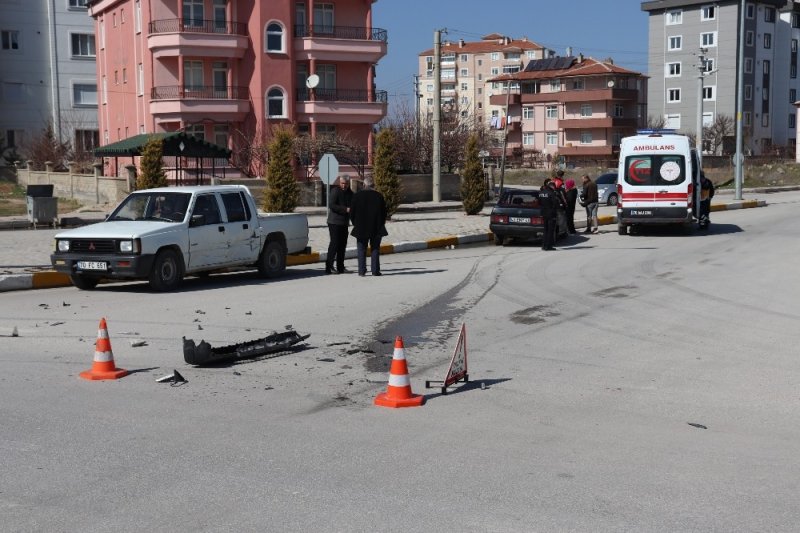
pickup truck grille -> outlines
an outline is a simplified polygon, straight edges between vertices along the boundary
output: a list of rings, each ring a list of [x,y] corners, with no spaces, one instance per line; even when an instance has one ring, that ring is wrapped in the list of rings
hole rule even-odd
[[[71,241],[70,251],[91,254],[101,254],[116,253],[115,241],[108,239],[77,239]]]

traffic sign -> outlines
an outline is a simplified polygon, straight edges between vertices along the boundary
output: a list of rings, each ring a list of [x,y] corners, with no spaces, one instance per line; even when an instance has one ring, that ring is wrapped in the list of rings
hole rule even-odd
[[[321,181],[327,185],[332,185],[338,176],[339,168],[339,164],[334,155],[330,153],[326,153],[321,158],[319,162],[319,172]]]

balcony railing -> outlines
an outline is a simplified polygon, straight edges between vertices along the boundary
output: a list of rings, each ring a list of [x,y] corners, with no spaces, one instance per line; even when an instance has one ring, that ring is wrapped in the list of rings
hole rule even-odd
[[[387,30],[379,28],[373,28],[342,26],[320,25],[304,26],[306,25],[296,25],[294,30],[295,32],[295,37],[310,37],[314,36],[331,38],[357,40],[380,41],[387,42],[388,38]]]
[[[386,103],[388,99],[387,91],[379,90],[373,92],[371,97],[369,92],[365,90],[331,89],[318,88],[313,90],[314,94],[314,101],[328,101],[374,103]],[[299,89],[297,92],[297,101],[311,101],[311,91],[307,89]]]
[[[184,32],[195,33],[225,34],[234,35],[247,35],[247,26],[243,23],[228,21],[205,20],[195,19],[180,19],[173,19],[157,20],[149,23],[149,34],[170,33],[180,33]]]
[[[226,100],[249,100],[249,91],[248,87],[228,86],[217,87],[213,86],[190,86],[186,87],[178,86],[156,86],[151,89],[151,100],[160,100],[191,99]]]

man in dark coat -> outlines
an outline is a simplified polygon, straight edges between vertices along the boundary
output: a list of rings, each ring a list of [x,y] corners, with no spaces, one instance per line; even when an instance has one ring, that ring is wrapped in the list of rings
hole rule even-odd
[[[348,233],[350,207],[353,195],[350,186],[349,177],[343,175],[338,177],[337,184],[330,188],[329,207],[327,221],[330,239],[326,261],[325,274],[331,274],[335,272],[339,274],[347,272],[344,263]],[[336,270],[334,271],[334,260],[336,264]]]
[[[381,276],[379,256],[382,237],[388,234],[385,227],[387,212],[386,204],[382,194],[373,188],[373,179],[367,176],[364,180],[364,188],[354,195],[351,206],[350,217],[353,223],[353,229],[351,233],[357,240],[358,274],[363,277],[366,273],[366,255],[367,245],[371,250],[370,267],[373,276]]]
[[[587,174],[582,177],[583,183],[583,198],[581,205],[586,208],[587,218],[585,233],[599,233],[598,208],[599,204],[598,189],[596,184]]]
[[[553,244],[554,244],[556,233],[558,201],[553,183],[549,178],[539,192],[538,199],[543,220],[543,227],[542,250],[547,251],[554,250]]]

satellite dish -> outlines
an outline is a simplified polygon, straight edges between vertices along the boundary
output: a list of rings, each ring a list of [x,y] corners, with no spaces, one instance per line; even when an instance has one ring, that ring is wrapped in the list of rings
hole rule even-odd
[[[607,86],[610,88],[612,88],[616,85],[615,84],[614,80],[610,80],[607,82]]]
[[[313,89],[318,86],[320,79],[318,75],[314,74],[312,74],[307,78],[306,83],[307,88],[312,89]]]

